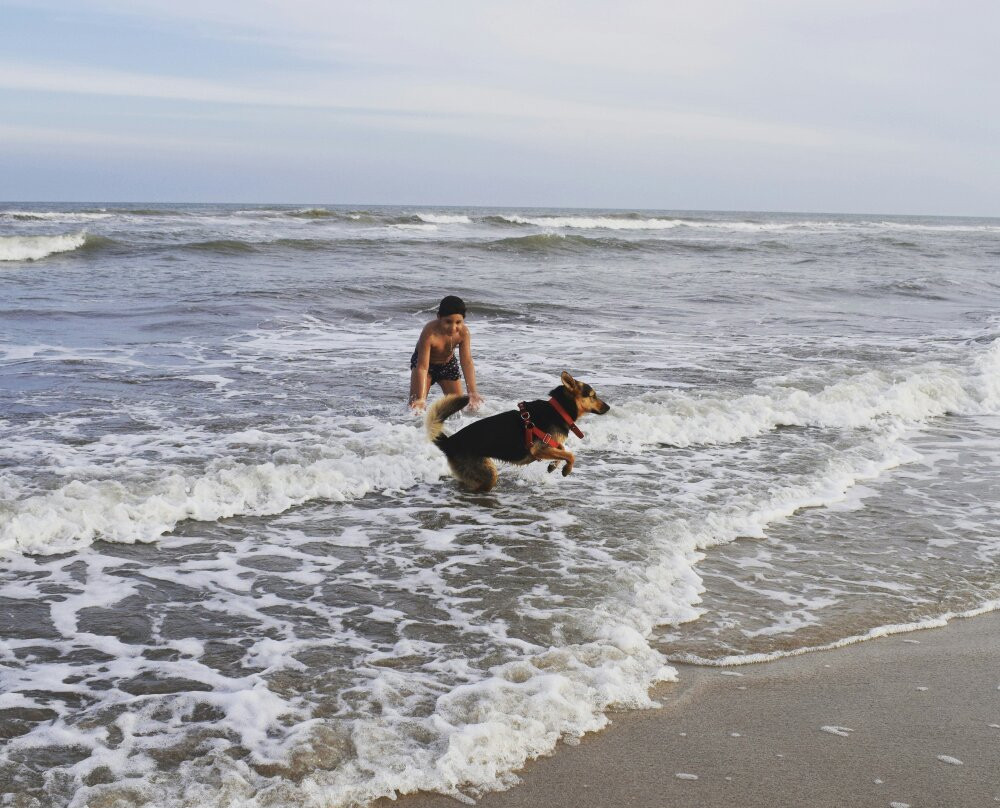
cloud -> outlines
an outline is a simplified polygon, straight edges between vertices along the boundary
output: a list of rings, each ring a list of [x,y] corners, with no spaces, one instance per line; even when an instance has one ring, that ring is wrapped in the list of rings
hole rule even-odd
[[[960,0],[946,16],[929,0],[841,0],[834,2],[707,0],[699,4],[638,0],[615,5],[593,0],[508,0],[503,4],[426,0],[419,3],[249,0],[75,0],[0,0],[8,7],[21,3],[46,47],[14,47],[0,61],[0,88],[13,91],[21,107],[7,109],[9,124],[49,127],[70,106],[65,137],[90,137],[104,124],[112,137],[144,127],[160,138],[164,115],[188,116],[189,128],[178,120],[173,132],[180,138],[198,128],[197,150],[234,142],[270,153],[307,148],[332,160],[365,152],[390,162],[411,151],[429,173],[448,164],[448,152],[460,146],[471,163],[493,164],[496,151],[506,149],[515,163],[532,154],[558,187],[575,165],[604,163],[633,172],[634,187],[646,187],[651,171],[715,172],[718,183],[758,174],[793,184],[807,172],[814,185],[843,183],[846,175],[881,176],[907,189],[916,175],[956,173],[955,181],[986,187],[998,120],[987,102],[1000,64],[991,41],[1000,6],[980,0]],[[100,98],[101,120],[69,96]],[[59,37],[86,37],[87,46],[56,49]],[[106,59],[96,39],[116,34],[128,47],[109,41]],[[36,55],[67,53],[63,65]]]
[[[205,79],[151,74],[68,65],[56,65],[0,63],[0,88],[19,91],[80,94],[173,100],[209,103],[248,104],[271,106],[334,106],[330,101],[320,102],[292,91],[256,87],[251,83],[243,84],[225,83]]]
[[[900,152],[908,147],[899,140],[839,129],[657,107],[651,103],[636,107],[623,103],[600,103],[565,99],[530,88],[516,89],[469,84],[460,80],[401,83],[393,78],[282,77],[274,75],[238,83],[110,70],[0,63],[0,88],[29,92],[62,93],[180,101],[207,104],[252,105],[332,113],[357,121],[412,130],[487,135],[498,138],[564,137],[583,132],[590,136],[628,140],[662,138],[767,144],[792,147]]]
[[[151,152],[165,152],[183,155],[198,151],[219,155],[252,154],[257,151],[244,141],[234,140],[222,140],[206,141],[202,139],[169,137],[144,134],[126,134],[95,130],[9,125],[0,124],[0,141],[8,151],[18,148],[32,150],[65,147],[75,148],[123,149],[146,153]]]

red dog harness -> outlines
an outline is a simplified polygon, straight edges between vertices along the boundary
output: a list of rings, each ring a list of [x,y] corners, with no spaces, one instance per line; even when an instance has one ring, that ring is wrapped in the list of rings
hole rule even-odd
[[[562,448],[558,441],[548,433],[544,432],[531,421],[526,406],[526,402],[518,402],[518,407],[524,428],[525,444],[530,451],[533,440],[537,438],[545,445]],[[550,398],[548,402],[564,420],[577,437],[582,438],[585,436],[566,411],[554,398]]]

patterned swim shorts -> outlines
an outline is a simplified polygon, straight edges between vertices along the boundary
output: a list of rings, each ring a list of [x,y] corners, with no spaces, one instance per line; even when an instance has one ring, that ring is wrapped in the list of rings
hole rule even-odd
[[[461,377],[461,373],[457,357],[453,354],[447,362],[442,364],[429,364],[428,373],[430,379],[432,383],[438,383],[442,380],[453,380],[458,381]],[[415,368],[417,364],[417,353],[415,350],[411,357],[410,364],[411,370]]]

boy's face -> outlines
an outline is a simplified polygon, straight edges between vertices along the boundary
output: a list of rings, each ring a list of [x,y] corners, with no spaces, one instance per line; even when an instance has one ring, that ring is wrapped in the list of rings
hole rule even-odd
[[[441,329],[447,336],[453,336],[457,334],[461,326],[464,322],[464,316],[460,314],[453,314],[438,318]]]

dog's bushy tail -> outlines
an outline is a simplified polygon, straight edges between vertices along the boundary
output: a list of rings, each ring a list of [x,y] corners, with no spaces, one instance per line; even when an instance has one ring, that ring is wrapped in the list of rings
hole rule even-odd
[[[469,397],[465,395],[449,395],[443,397],[431,405],[427,412],[425,422],[428,438],[444,452],[444,444],[447,440],[448,436],[443,433],[445,420],[466,406],[469,402]]]

